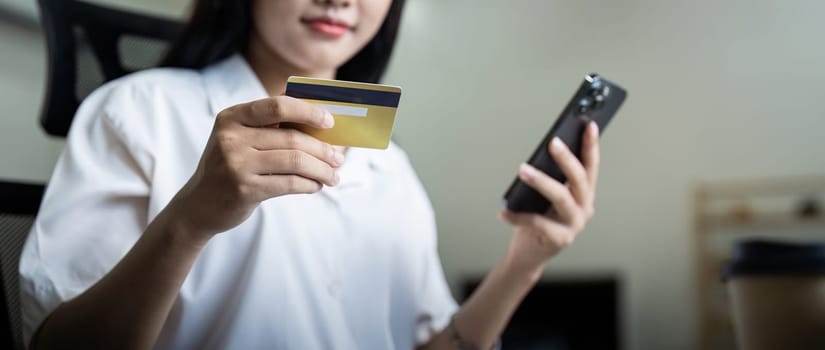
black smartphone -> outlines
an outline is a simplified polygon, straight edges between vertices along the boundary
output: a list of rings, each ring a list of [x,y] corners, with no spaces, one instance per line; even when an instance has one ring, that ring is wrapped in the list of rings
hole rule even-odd
[[[566,178],[550,154],[548,148],[548,143],[555,137],[559,137],[581,160],[581,147],[583,133],[590,121],[596,122],[602,134],[606,127],[626,98],[627,92],[619,86],[594,73],[585,76],[584,80],[549,131],[528,160],[528,164],[533,166],[559,181],[565,184]],[[516,177],[504,196],[505,207],[511,211],[518,212],[547,213],[552,204],[542,195]]]

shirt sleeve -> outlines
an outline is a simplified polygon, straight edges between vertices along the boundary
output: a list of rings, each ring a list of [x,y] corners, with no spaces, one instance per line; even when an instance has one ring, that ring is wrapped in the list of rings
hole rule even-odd
[[[458,306],[451,293],[445,278],[437,251],[434,245],[432,250],[425,255],[424,277],[418,295],[420,296],[418,308],[416,338],[416,345],[422,345],[428,342],[437,334],[446,328],[451,319],[452,315],[457,311]]]
[[[83,292],[110,270],[128,251],[146,227],[151,157],[126,137],[125,126],[110,112],[135,110],[134,92],[124,88],[117,88],[110,83],[89,96],[78,110],[65,146],[50,180],[38,214],[21,255],[20,268],[20,290],[24,343],[29,344],[33,334],[48,315],[59,305]]]

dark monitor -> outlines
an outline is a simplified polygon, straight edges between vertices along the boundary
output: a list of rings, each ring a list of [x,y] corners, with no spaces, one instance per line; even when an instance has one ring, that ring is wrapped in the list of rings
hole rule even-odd
[[[502,336],[502,349],[509,350],[513,349],[526,350],[539,349],[556,350],[605,349],[620,349],[621,345],[620,332],[620,282],[616,276],[600,276],[591,278],[554,278],[541,280],[528,295],[516,311]],[[481,279],[469,279],[464,285],[463,299],[466,299],[479,284]]]

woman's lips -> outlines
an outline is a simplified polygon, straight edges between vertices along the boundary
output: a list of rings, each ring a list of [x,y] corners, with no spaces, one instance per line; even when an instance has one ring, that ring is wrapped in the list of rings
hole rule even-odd
[[[350,30],[350,26],[345,23],[327,18],[316,18],[314,19],[303,19],[302,22],[316,32],[327,37],[335,39],[335,38],[339,38],[345,34]]]

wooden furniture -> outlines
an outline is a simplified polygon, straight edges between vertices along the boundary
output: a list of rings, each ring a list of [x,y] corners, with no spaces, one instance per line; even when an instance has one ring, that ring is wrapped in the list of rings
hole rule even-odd
[[[701,182],[694,190],[694,227],[696,286],[695,293],[698,303],[698,326],[699,338],[697,343],[698,349],[736,349],[736,345],[726,290],[721,278],[724,267],[729,258],[732,246],[737,240],[757,238],[776,239],[795,241],[824,240],[825,234],[825,176],[802,176],[796,177],[734,181]]]

